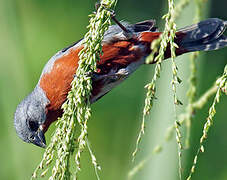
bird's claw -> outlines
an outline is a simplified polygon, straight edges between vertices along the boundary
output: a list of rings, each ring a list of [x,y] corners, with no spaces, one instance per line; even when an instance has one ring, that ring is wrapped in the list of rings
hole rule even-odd
[[[116,19],[116,15],[115,11],[107,7],[105,4],[99,2],[95,4],[96,13],[98,9],[101,5],[104,9],[105,9],[111,13],[111,17],[114,22],[122,29],[124,33],[129,34],[130,32],[125,26],[121,24],[121,22]]]

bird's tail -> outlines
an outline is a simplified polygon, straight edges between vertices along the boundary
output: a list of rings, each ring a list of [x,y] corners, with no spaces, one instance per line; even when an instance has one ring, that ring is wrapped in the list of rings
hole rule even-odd
[[[175,41],[179,48],[176,49],[176,55],[180,55],[188,52],[201,51],[207,51],[216,50],[227,46],[227,38],[224,34],[225,30],[227,26],[227,21],[224,21],[220,19],[215,18],[211,18],[200,22],[198,23],[178,30],[176,34]],[[141,41],[148,43],[148,48],[150,51],[150,43],[157,38],[162,34],[156,30],[152,32],[146,31],[143,30],[145,25],[146,25],[147,29],[150,27],[154,28],[154,23],[151,25],[146,22],[150,22],[151,21],[146,21],[144,22],[135,24],[137,28],[140,32],[141,31],[139,39]],[[170,45],[168,45],[165,54],[165,59],[169,58],[171,55],[170,49]],[[151,54],[149,50],[146,54]],[[154,62],[151,63],[155,63],[155,60]]]
[[[215,18],[211,18],[193,25],[185,27],[185,28],[179,30],[176,34],[176,43],[177,43],[179,47],[178,52],[179,50],[178,55],[183,53],[197,51],[207,51],[216,50],[227,46],[227,37],[223,35],[227,26],[227,21],[225,21]]]

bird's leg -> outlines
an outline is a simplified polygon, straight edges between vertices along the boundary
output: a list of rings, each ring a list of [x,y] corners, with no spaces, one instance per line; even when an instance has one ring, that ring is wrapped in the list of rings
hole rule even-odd
[[[124,26],[120,23],[121,22],[116,19],[116,14],[114,10],[110,10],[111,14],[111,17],[114,22],[126,33],[127,33],[127,34],[131,32]]]
[[[125,32],[123,33],[127,33],[127,34],[131,32],[123,25],[122,24],[121,22],[116,19],[116,15],[115,11],[106,7],[105,4],[101,4],[100,2],[95,4],[96,12],[101,5],[107,10],[111,13],[111,17],[114,22]]]

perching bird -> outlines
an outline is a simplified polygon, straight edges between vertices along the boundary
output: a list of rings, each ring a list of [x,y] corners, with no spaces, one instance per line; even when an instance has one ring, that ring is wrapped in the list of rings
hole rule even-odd
[[[41,147],[45,147],[46,143],[44,134],[48,129],[51,123],[55,121],[63,112],[61,107],[64,102],[71,87],[70,85],[75,75],[78,65],[79,58],[78,54],[83,47],[83,40],[81,40],[60,51],[48,61],[43,70],[37,85],[34,89],[18,106],[15,113],[14,122],[15,128],[18,135],[23,141],[34,144]],[[96,101],[129,76],[133,72],[145,62],[145,58],[151,53],[151,42],[159,37],[161,33],[157,31],[154,20],[149,20],[137,23],[132,25],[126,23],[122,23],[117,22],[118,25],[110,26],[104,37],[102,44],[102,48],[103,54],[97,64],[97,71],[92,74],[93,86],[92,94],[90,99],[91,103]],[[207,51],[219,49],[227,46],[227,37],[223,35],[227,22],[219,19],[213,18],[198,23],[179,30],[176,34],[175,41],[179,48],[176,49],[176,55],[180,55],[186,53],[196,51]],[[168,47],[165,54],[165,59],[170,57],[170,51]]]

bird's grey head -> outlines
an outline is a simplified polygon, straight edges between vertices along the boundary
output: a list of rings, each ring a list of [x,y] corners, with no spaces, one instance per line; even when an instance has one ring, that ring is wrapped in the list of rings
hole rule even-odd
[[[42,126],[46,119],[45,108],[48,102],[48,100],[42,89],[38,87],[36,87],[33,92],[26,97],[17,107],[14,118],[14,125],[18,136],[24,141],[30,143],[32,143],[40,147],[45,147],[46,143],[44,134]]]

